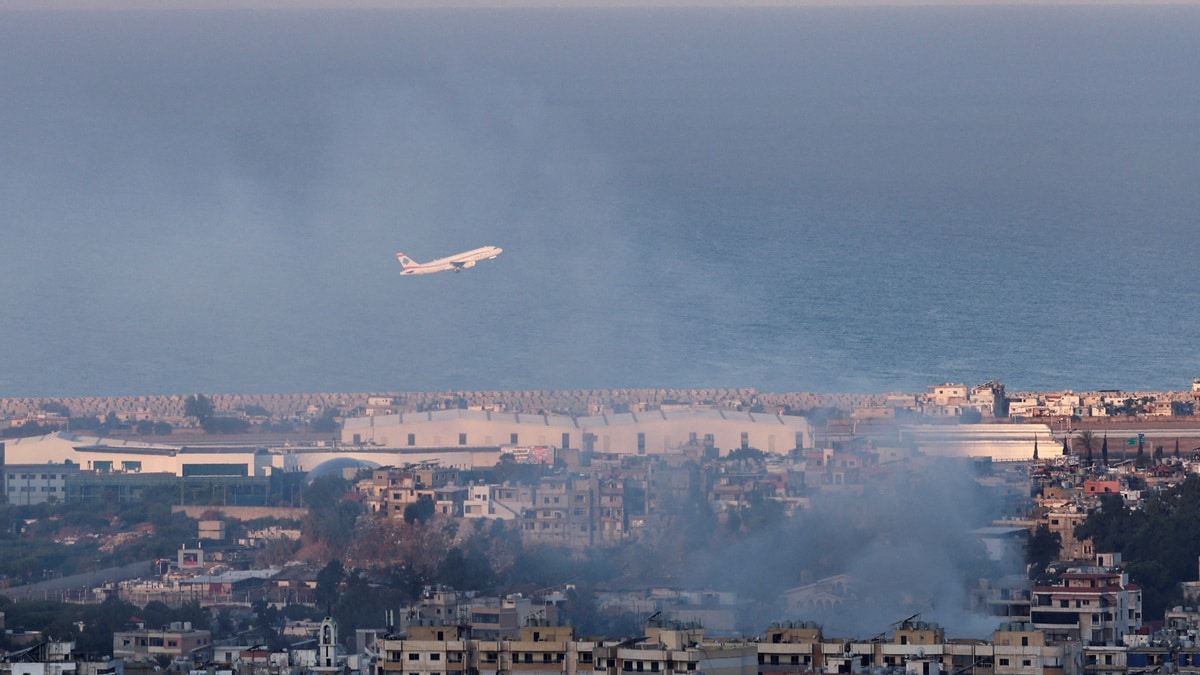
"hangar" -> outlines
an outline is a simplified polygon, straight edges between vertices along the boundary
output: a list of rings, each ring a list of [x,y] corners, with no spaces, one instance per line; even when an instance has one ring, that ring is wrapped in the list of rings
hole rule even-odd
[[[458,409],[351,418],[346,420],[342,432],[343,445],[410,449],[518,445],[544,445],[617,454],[663,454],[690,442],[714,447],[722,454],[741,448],[755,448],[766,452],[784,454],[794,449],[812,448],[812,431],[807,419],[800,417],[707,408],[684,408],[590,416],[513,413]]]

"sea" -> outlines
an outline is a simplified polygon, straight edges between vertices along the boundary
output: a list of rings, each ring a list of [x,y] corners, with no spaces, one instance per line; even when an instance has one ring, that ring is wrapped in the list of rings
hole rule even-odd
[[[764,391],[911,392],[935,383],[1002,381],[1009,390],[1187,390],[1200,363],[1200,5],[996,6],[322,11],[3,12],[0,25],[0,397],[214,393],[751,387]],[[503,255],[462,272],[400,278],[397,251],[422,261],[485,245],[501,246]]]

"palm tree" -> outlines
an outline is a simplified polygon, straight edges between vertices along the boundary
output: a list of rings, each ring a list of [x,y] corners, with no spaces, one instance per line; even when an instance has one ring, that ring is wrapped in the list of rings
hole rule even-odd
[[[1081,450],[1081,454],[1086,456],[1088,464],[1091,464],[1094,451],[1097,445],[1094,433],[1090,430],[1082,430],[1075,436],[1075,444],[1077,448]]]

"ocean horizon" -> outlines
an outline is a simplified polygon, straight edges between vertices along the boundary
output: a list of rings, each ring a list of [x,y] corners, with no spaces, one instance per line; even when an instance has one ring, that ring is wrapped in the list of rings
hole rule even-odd
[[[0,27],[0,125],[0,227],[5,255],[0,270],[0,397],[307,391],[403,391],[748,387],[763,391],[920,391],[933,383],[1003,381],[1009,390],[1186,390],[1198,374],[1200,210],[1200,7],[1192,6],[935,7],[452,11],[7,13]],[[487,244],[505,253],[470,270],[401,278],[397,251],[422,261]]]

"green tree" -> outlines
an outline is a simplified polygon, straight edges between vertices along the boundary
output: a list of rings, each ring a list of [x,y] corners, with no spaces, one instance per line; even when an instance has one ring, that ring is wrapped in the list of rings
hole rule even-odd
[[[194,418],[202,424],[212,416],[215,410],[214,404],[210,398],[201,394],[189,395],[185,400],[185,415]]]
[[[437,574],[438,582],[457,589],[487,591],[491,589],[495,576],[486,557],[479,551],[471,551],[466,553],[460,548],[456,547],[449,550],[446,556],[439,565]]]
[[[335,558],[317,573],[315,594],[314,598],[318,607],[333,606],[338,600],[338,589],[345,577],[345,571],[342,562]]]
[[[403,513],[403,518],[406,523],[411,525],[418,522],[423,525],[434,516],[436,507],[431,498],[425,495],[421,495],[416,502],[411,503],[406,506]]]
[[[1049,563],[1057,559],[1061,551],[1061,534],[1051,531],[1047,524],[1040,524],[1029,536],[1026,548],[1026,561],[1029,571],[1030,578],[1037,579],[1042,578]]]
[[[1078,453],[1084,456],[1088,465],[1092,464],[1093,454],[1097,447],[1097,439],[1093,431],[1089,430],[1082,430],[1075,436],[1075,446]]]
[[[1159,616],[1166,607],[1181,602],[1179,581],[1194,578],[1196,558],[1200,556],[1200,475],[1191,475],[1181,483],[1149,498],[1136,510],[1128,509],[1119,495],[1103,495],[1100,504],[1075,531],[1076,538],[1091,538],[1096,551],[1122,552],[1131,579],[1142,587],[1145,616]]]
[[[64,417],[70,418],[70,408],[63,403],[51,401],[44,401],[39,406],[40,409],[45,412],[60,415]]]
[[[310,425],[312,432],[317,433],[331,433],[335,432],[340,428],[337,420],[338,414],[338,410],[334,409],[330,409],[323,412],[322,415],[312,421]]]

